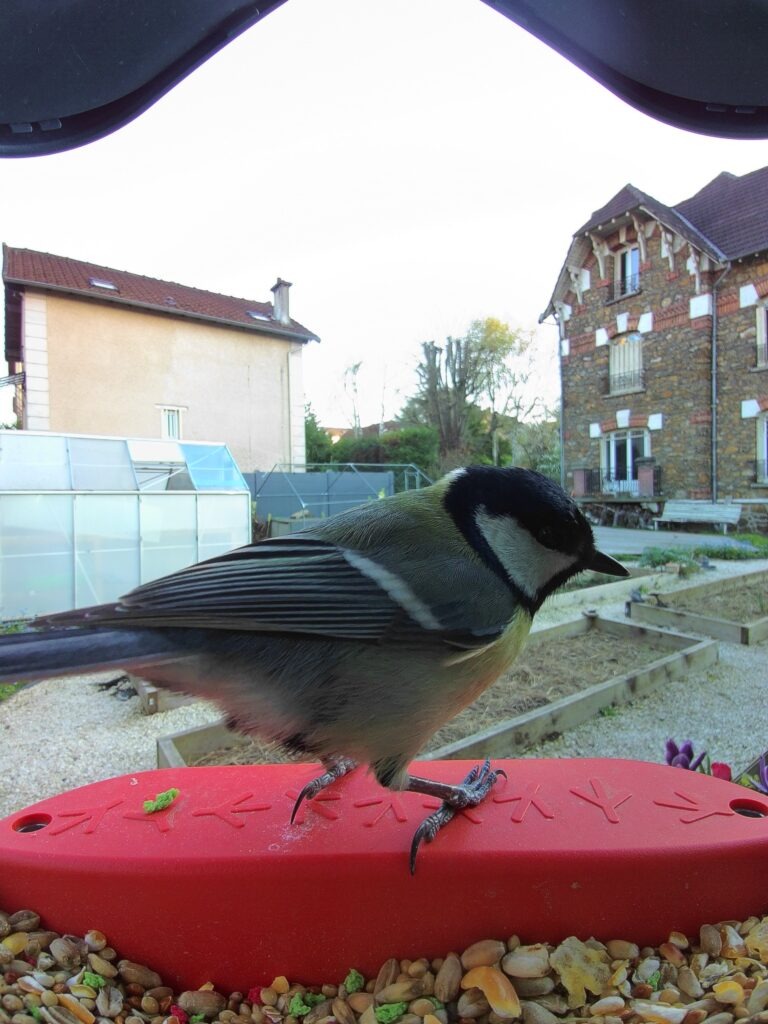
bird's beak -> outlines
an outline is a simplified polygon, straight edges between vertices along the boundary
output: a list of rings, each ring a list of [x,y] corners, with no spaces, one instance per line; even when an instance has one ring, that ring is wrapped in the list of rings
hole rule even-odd
[[[596,550],[587,566],[591,570],[602,573],[617,576],[626,577],[630,575],[629,570],[616,560],[604,553]]]

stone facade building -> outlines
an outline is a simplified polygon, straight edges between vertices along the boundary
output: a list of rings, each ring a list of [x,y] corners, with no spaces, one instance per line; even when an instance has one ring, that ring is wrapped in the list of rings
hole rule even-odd
[[[279,279],[272,289],[273,303],[229,296],[46,253],[3,246],[3,278],[5,286],[5,354],[16,391],[14,407],[21,429],[61,433],[226,442],[242,471],[269,470],[277,463],[304,464],[305,458],[302,354],[305,343],[318,337],[291,317],[289,310],[289,283]]]
[[[768,167],[739,177],[724,172],[690,198],[671,208],[628,184],[576,232],[543,319],[553,314],[559,324],[565,484],[574,495],[586,499],[644,502],[654,510],[658,499],[738,500],[761,506],[768,498]]]

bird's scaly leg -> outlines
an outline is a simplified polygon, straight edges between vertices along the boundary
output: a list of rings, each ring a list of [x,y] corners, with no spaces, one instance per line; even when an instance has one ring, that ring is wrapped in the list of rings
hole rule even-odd
[[[408,775],[404,786],[405,790],[436,797],[443,801],[441,807],[422,822],[413,837],[410,855],[410,871],[414,873],[417,852],[422,841],[431,842],[437,834],[455,815],[458,810],[478,805],[488,794],[500,776],[507,777],[503,770],[491,770],[490,762],[487,758],[484,763],[473,768],[459,785],[455,785]]]
[[[326,787],[350,772],[357,767],[357,762],[347,758],[340,758],[336,759],[321,759],[326,770],[324,773],[309,781],[302,789],[295,803],[290,820],[292,825],[303,800],[313,798]]]

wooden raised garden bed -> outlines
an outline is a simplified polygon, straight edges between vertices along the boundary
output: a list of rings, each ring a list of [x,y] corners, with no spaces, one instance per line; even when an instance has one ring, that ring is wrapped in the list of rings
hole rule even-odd
[[[197,698],[161,688],[136,677],[131,677],[132,682],[136,689],[143,714],[150,715],[174,709],[195,702]]]
[[[553,732],[562,732],[598,714],[602,709],[624,703],[649,692],[668,679],[717,661],[717,643],[672,632],[606,619],[589,612],[577,619],[532,633],[524,651],[511,670],[438,733],[422,756],[433,759],[516,755]],[[218,722],[159,739],[157,748],[158,766],[253,763],[285,759],[267,745],[238,737]]]
[[[718,580],[713,580],[661,595],[658,601],[631,602],[628,607],[630,616],[635,621],[686,631],[691,631],[734,643],[754,644],[768,638],[768,570],[755,572]]]

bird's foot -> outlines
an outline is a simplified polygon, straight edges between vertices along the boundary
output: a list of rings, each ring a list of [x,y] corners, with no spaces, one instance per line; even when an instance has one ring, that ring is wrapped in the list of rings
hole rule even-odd
[[[327,771],[311,780],[303,787],[294,805],[290,820],[292,824],[303,800],[313,798],[326,787],[347,774],[357,767],[357,762],[351,759],[339,758],[340,759],[323,763]]]
[[[420,845],[423,841],[431,842],[442,828],[463,808],[476,806],[486,797],[500,776],[507,777],[503,770],[491,770],[490,760],[486,759],[482,765],[476,765],[458,786],[408,775],[405,789],[441,798],[443,803],[434,813],[425,818],[414,835],[411,846],[410,857],[410,871],[414,874],[416,858]]]

